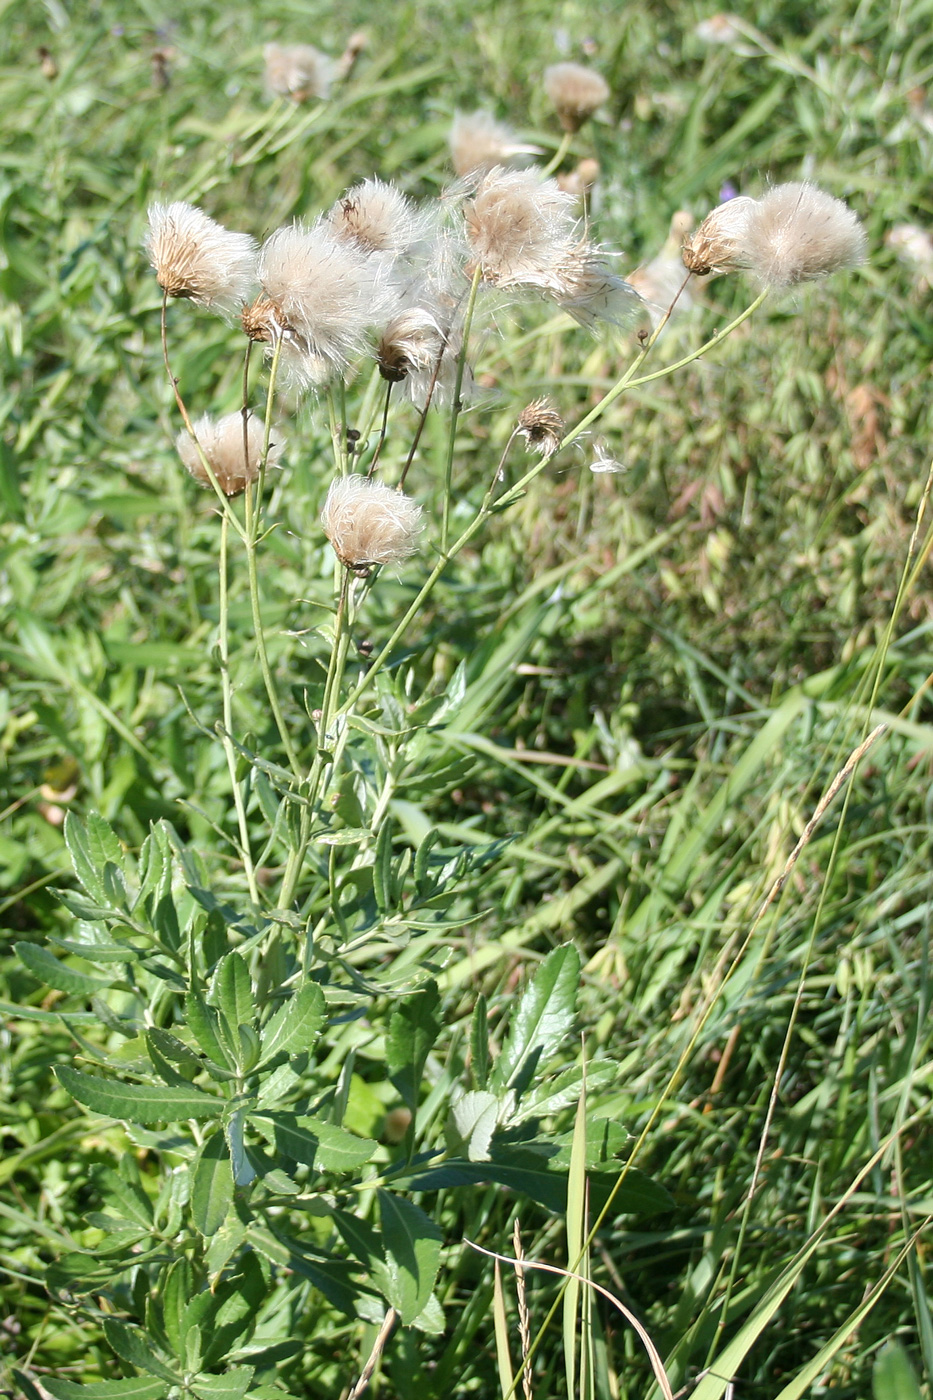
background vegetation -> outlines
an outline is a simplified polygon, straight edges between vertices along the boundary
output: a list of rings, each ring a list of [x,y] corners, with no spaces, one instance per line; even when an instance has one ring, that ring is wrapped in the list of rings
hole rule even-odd
[[[214,502],[185,478],[171,446],[178,427],[160,356],[157,289],[140,247],[150,199],[189,199],[259,237],[373,173],[426,197],[448,182],[446,134],[454,109],[487,105],[548,151],[559,139],[540,84],[543,67],[563,56],[593,62],[612,85],[613,101],[574,147],[600,159],[596,230],[633,267],[657,252],[678,207],[702,217],[726,182],[754,194],[766,180],[811,176],[863,216],[872,248],[866,268],[771,302],[710,356],[615,403],[598,430],[624,472],[593,475],[589,447],[567,450],[456,559],[408,637],[375,717],[456,681],[457,711],[392,768],[390,844],[397,857],[436,829],[442,850],[479,852],[440,928],[418,946],[439,985],[438,1038],[416,1086],[427,1143],[466,1064],[480,994],[494,1048],[507,1039],[516,993],[565,944],[580,953],[575,1030],[554,1038],[549,1073],[607,1061],[586,1095],[591,1122],[618,1125],[617,1167],[646,1127],[636,1165],[668,1193],[648,1212],[611,1210],[591,1247],[591,1274],[640,1316],[678,1385],[705,1395],[833,1394],[891,1400],[932,1393],[933,1336],[922,1228],[933,1202],[930,1128],[931,614],[923,497],[931,448],[929,285],[884,242],[897,223],[933,224],[932,3],[764,3],[742,7],[743,33],[724,45],[701,38],[699,4],[431,3],[167,7],[47,2],[3,5],[0,84],[0,424],[0,907],[3,1003],[0,1356],[10,1394],[36,1397],[48,1383],[121,1377],[104,1320],[147,1317],[132,1277],[77,1295],[48,1269],[69,1252],[101,1248],[100,1174],[134,1161],[144,1197],[160,1188],[158,1145],[78,1109],[52,1073],[102,1041],[83,962],[64,950],[78,981],[53,990],[12,945],[67,938],[74,919],[52,890],[76,888],[61,816],[101,814],[130,855],[165,818],[223,898],[243,888],[230,845],[230,785],[216,724],[217,526]],[[441,1329],[396,1331],[372,1383],[382,1396],[496,1394],[492,1267],[463,1238],[511,1256],[514,1217],[531,1258],[572,1264],[563,1211],[500,1184],[415,1193],[439,1230]],[[311,401],[295,410],[269,516],[287,522],[262,542],[263,614],[290,726],[301,734],[322,675],[315,632],[333,568],[317,519],[333,468],[327,416]],[[561,317],[504,307],[477,360],[483,395],[459,425],[454,484],[469,519],[522,406],[547,391],[571,423],[612,384],[634,347],[592,340]],[[306,1280],[262,1317],[257,1380],[298,1397],[346,1394],[370,1351],[379,1318],[341,1314]],[[346,1126],[391,1148],[406,1129],[382,1044],[397,953],[381,948],[373,1018],[333,1037],[319,1073],[353,1094]],[[311,41],[335,54],[361,25],[370,39],[348,82],[321,108],[271,107],[262,90],[262,44]],[[170,310],[175,372],[196,412],[239,406],[240,344],[224,324],[177,306]],[[653,1385],[642,1343],[609,1304],[585,1318],[596,1394],[643,1397]],[[254,662],[246,581],[235,575],[230,616],[237,702],[249,751],[282,757]],[[754,917],[834,774],[879,719],[888,725],[760,920]],[[656,353],[673,360],[748,303],[749,287],[721,278]],[[365,621],[377,650],[419,586],[414,563],[373,590]],[[546,1328],[533,1363],[535,1395],[567,1393],[559,1321]],[[444,426],[437,420],[408,485],[436,516]],[[528,1272],[532,1333],[544,1322],[560,1281]],[[542,1128],[571,1151],[575,1104],[545,1112]],[[506,1274],[507,1331],[519,1358],[513,1279]],[[768,1289],[791,1268],[795,1286],[770,1307]]]

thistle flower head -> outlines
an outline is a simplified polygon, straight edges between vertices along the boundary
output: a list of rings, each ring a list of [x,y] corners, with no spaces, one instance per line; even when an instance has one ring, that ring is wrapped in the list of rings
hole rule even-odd
[[[387,323],[377,344],[376,357],[380,374],[387,382],[400,383],[412,374],[424,374],[432,371],[445,347],[445,336],[435,316],[423,307],[417,306],[402,311]]]
[[[546,69],[544,75],[545,90],[556,111],[562,127],[565,131],[576,132],[584,123],[610,96],[610,90],[604,79],[592,69],[572,62],[567,62],[554,65]]]
[[[741,195],[720,205],[711,211],[692,235],[683,240],[682,261],[687,270],[700,276],[730,271],[741,265],[745,250],[748,222],[757,201]]]
[[[563,192],[554,180],[543,180],[534,171],[507,171],[497,167],[482,179],[473,197],[464,207],[467,239],[485,282],[502,287],[531,286],[545,291],[552,288],[555,270],[571,252],[576,241],[573,196]]]
[[[320,221],[310,228],[295,223],[274,232],[260,250],[258,271],[264,297],[249,310],[254,339],[282,340],[283,366],[299,384],[322,383],[332,374],[344,371],[350,360],[362,352],[368,327],[389,314],[395,298],[384,262],[368,256],[356,243],[339,239],[327,225]]]
[[[154,203],[148,209],[149,226],[145,246],[159,284],[169,296],[186,298],[224,314],[231,314],[247,300],[255,286],[257,247],[255,240],[247,234],[229,231],[194,206],[181,201],[166,205]]]
[[[560,415],[546,396],[533,401],[526,406],[519,415],[517,433],[525,439],[527,451],[536,451],[547,460],[559,447],[563,435],[564,423]]]
[[[428,217],[405,195],[392,185],[372,177],[352,188],[334,205],[327,217],[327,224],[337,238],[355,244],[366,252],[397,254],[405,252],[424,238],[428,229]]]
[[[453,166],[458,176],[487,172],[497,166],[504,166],[517,156],[540,153],[539,147],[522,143],[513,131],[487,111],[480,110],[470,113],[456,113],[448,136]]]
[[[311,98],[326,99],[329,95],[336,68],[333,60],[312,45],[281,46],[274,43],[265,45],[264,52],[266,86],[272,94],[291,98],[294,102],[304,102]]]
[[[421,508],[411,498],[381,482],[357,475],[336,478],[330,486],[321,517],[323,529],[341,563],[353,571],[365,573],[373,566],[397,563],[414,553],[416,537],[421,527]]]
[[[759,200],[754,202],[745,226],[741,263],[767,287],[788,287],[857,265],[865,259],[867,248],[866,235],[857,215],[843,202],[808,182],[793,182],[774,187]]]
[[[235,496],[257,477],[261,463],[265,432],[262,420],[251,413],[247,416],[244,435],[244,418],[240,411],[216,419],[206,414],[192,424],[197,440],[221,488],[227,496]],[[212,485],[197,446],[187,431],[182,431],[176,439],[176,449],[190,475],[202,485],[208,487]],[[276,466],[282,451],[282,444],[270,444],[266,465]]]

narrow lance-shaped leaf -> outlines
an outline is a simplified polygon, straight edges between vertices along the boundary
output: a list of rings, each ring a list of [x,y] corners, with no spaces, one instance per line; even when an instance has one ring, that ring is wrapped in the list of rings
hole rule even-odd
[[[202,1119],[220,1115],[226,1102],[193,1088],[187,1089],[121,1083],[85,1074],[66,1066],[57,1066],[55,1072],[62,1086],[79,1102],[96,1113],[145,1125],[160,1122],[170,1122],[189,1118]]]
[[[413,1322],[428,1304],[439,1268],[442,1237],[436,1225],[419,1207],[397,1195],[379,1189],[378,1194],[385,1259],[384,1267],[374,1269],[374,1280],[405,1324]]]
[[[386,1055],[391,1080],[412,1113],[417,1109],[424,1064],[440,1033],[440,1023],[437,1013],[440,1001],[437,984],[430,980],[422,990],[405,998],[390,1017],[386,1049]]]
[[[537,1065],[549,1058],[558,1048],[573,1023],[580,970],[580,957],[573,945],[566,944],[550,953],[522,994],[504,1047],[494,1066],[490,1079],[491,1089],[513,1088],[519,1096],[531,1080]]]
[[[192,1174],[191,1205],[195,1226],[203,1237],[211,1237],[220,1229],[233,1202],[234,1192],[233,1170],[226,1140],[222,1131],[217,1131],[206,1140],[201,1149]]]
[[[311,1049],[326,1018],[326,1006],[323,991],[317,983],[306,982],[272,1017],[262,1031],[260,1065],[267,1063],[280,1054],[297,1054]]]

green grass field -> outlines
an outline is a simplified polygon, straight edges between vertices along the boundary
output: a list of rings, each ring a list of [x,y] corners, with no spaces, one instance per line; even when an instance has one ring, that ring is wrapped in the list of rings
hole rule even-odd
[[[933,263],[899,257],[892,229],[933,226],[933,3],[743,2],[727,42],[711,41],[700,4],[464,0],[196,6],[13,2],[0,7],[0,1002],[4,1021],[0,1084],[0,1393],[25,1400],[355,1398],[369,1357],[373,1397],[660,1397],[933,1397],[930,931],[933,908],[931,512]],[[452,540],[471,527],[522,408],[546,393],[570,429],[599,403],[640,350],[633,329],[590,335],[552,305],[481,295],[469,354],[479,391],[458,420],[432,409],[405,484],[427,521],[416,556],[375,576],[347,632],[319,514],[349,427],[379,424],[383,388],[365,367],[339,392],[275,398],[273,436],[285,442],[253,540],[242,502],[229,507],[229,594],[218,595],[219,505],[186,475],[173,445],[181,426],[159,344],[161,294],[143,248],[149,202],[185,200],[260,240],[374,174],[429,202],[452,182],[447,136],[455,111],[487,107],[550,159],[562,140],[541,73],[565,58],[598,68],[613,96],[574,137],[563,167],[599,160],[588,217],[624,275],[655,256],[678,209],[701,221],[726,187],[757,196],[772,182],[811,179],[857,211],[869,239],[865,265],[779,294],[682,370],[630,389],[471,535],[440,575],[367,690],[362,681],[437,564],[448,513]],[[171,367],[192,416],[241,408],[243,333],[179,298],[166,308]],[[263,45],[312,42],[336,57],[359,28],[367,44],[326,101],[296,104],[263,91]],[[749,278],[712,279],[652,347],[646,373],[689,357],[755,299]],[[419,417],[397,403],[379,466],[391,484],[400,476]],[[523,1285],[466,1242],[514,1260],[516,1220],[526,1261],[577,1270],[615,1298],[529,1266]],[[203,993],[206,1020],[246,1030],[215,1062],[191,1019]],[[500,490],[505,496],[534,461],[515,446]],[[256,656],[258,607],[278,719]],[[251,396],[263,408],[269,375],[255,354]],[[591,472],[597,442],[621,469]],[[623,1305],[656,1347],[664,1382]],[[326,727],[350,698],[333,752]]]

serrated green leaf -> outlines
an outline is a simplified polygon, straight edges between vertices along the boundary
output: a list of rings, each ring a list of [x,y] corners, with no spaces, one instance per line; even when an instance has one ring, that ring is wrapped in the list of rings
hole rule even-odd
[[[152,1202],[138,1179],[127,1179],[126,1175],[116,1172],[109,1168],[104,1167],[96,1170],[93,1174],[93,1182],[106,1204],[118,1207],[129,1220],[148,1229],[152,1226],[154,1214]]]
[[[462,1095],[451,1107],[448,1123],[448,1137],[450,1149],[455,1154],[463,1153],[471,1161],[482,1161],[488,1159],[490,1142],[496,1126],[499,1102],[496,1096],[486,1091],[476,1090]]]
[[[233,1030],[240,1025],[252,1025],[255,1011],[252,982],[246,961],[239,952],[234,951],[225,955],[218,964],[211,983],[210,1000],[222,1013]]]
[[[165,1400],[168,1389],[165,1381],[140,1377],[123,1380],[102,1381],[79,1384],[66,1380],[44,1377],[43,1382],[46,1390],[57,1400]]]
[[[179,1070],[186,1080],[190,1081],[203,1067],[196,1053],[175,1036],[159,1027],[148,1027],[146,1033],[147,1041],[156,1048],[163,1059],[179,1066]]]
[[[425,1062],[439,1035],[441,1029],[438,1014],[440,996],[437,984],[432,980],[416,993],[405,997],[390,1016],[386,1050],[386,1056],[391,1080],[412,1113],[416,1111],[420,1095],[421,1083]]]
[[[580,957],[573,945],[566,944],[550,952],[522,994],[507,1039],[490,1075],[490,1088],[499,1090],[511,1087],[519,1098],[531,1081],[537,1068],[557,1050],[573,1023],[580,970]]]
[[[76,815],[72,811],[67,813],[63,828],[63,833],[76,876],[89,896],[101,906],[109,907],[102,876],[102,860],[98,865],[93,856],[87,830]],[[95,843],[95,850],[99,853],[101,848],[99,839]]]
[[[67,966],[46,949],[36,944],[20,941],[14,945],[15,952],[27,969],[44,984],[54,989],[68,993],[82,995],[97,993],[110,988],[111,980],[82,972]]]
[[[395,1308],[404,1324],[412,1323],[429,1304],[440,1263],[442,1236],[437,1226],[418,1206],[395,1194],[379,1189],[378,1194],[385,1260],[384,1266],[373,1270],[373,1278],[390,1304]]]
[[[353,1170],[369,1161],[378,1145],[372,1140],[357,1137],[344,1129],[321,1119],[284,1113],[270,1112],[265,1114],[252,1114],[250,1120],[256,1127],[284,1156],[322,1171],[344,1172]]]
[[[221,1375],[198,1375],[191,1382],[191,1388],[201,1400],[238,1400],[247,1393],[255,1368],[251,1366],[232,1366]]]
[[[260,1065],[267,1064],[279,1054],[297,1054],[311,1049],[326,1018],[326,1005],[323,991],[317,983],[307,982],[276,1012],[263,1029],[261,1035],[261,1054]]]
[[[484,1163],[451,1159],[438,1166],[410,1172],[406,1178],[414,1190],[431,1190],[477,1184],[496,1183],[524,1194],[553,1212],[564,1213],[567,1201],[567,1171],[549,1169],[540,1154],[525,1150],[510,1153],[510,1160],[498,1160],[498,1152],[493,1160]],[[663,1188],[649,1178],[631,1170],[613,1199],[616,1212],[648,1215],[672,1208],[671,1197]],[[590,1210],[597,1213],[616,1183],[617,1173],[596,1170],[589,1176]]]
[[[216,1010],[207,1004],[198,992],[192,991],[187,994],[185,1001],[187,1024],[198,1045],[206,1056],[218,1067],[231,1069],[234,1067],[232,1059],[223,1049],[218,1033],[218,1015]]]
[[[57,1066],[55,1072],[60,1083],[73,1098],[94,1112],[110,1117],[143,1124],[170,1122],[191,1118],[202,1119],[221,1115],[226,1102],[197,1090],[145,1085],[130,1085],[85,1074],[65,1066]]]
[[[122,1360],[163,1380],[175,1384],[180,1383],[181,1377],[175,1374],[158,1356],[151,1347],[145,1333],[139,1328],[128,1325],[113,1317],[106,1317],[103,1322],[103,1329],[107,1341],[113,1350]]]
[[[215,1235],[222,1225],[233,1202],[234,1192],[233,1172],[227,1143],[222,1130],[211,1135],[203,1144],[192,1172],[191,1207],[195,1225],[202,1236],[209,1237]]]
[[[180,1363],[185,1364],[186,1358],[185,1344],[186,1324],[186,1310],[191,1297],[193,1287],[191,1265],[187,1258],[182,1257],[176,1260],[165,1273],[161,1299],[164,1331]]]

